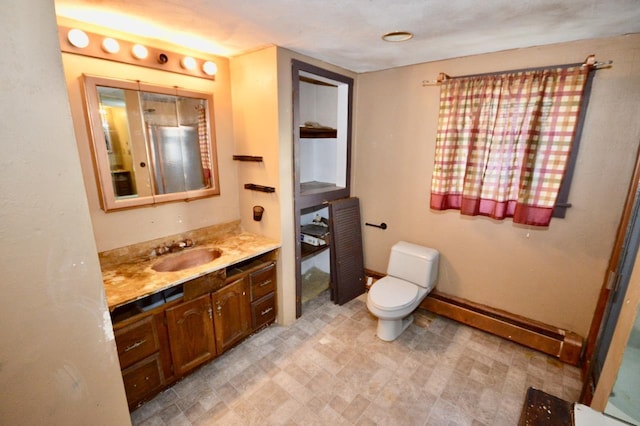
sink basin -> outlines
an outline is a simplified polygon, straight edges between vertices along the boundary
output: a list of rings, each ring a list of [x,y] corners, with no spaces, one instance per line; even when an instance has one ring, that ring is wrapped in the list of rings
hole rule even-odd
[[[212,261],[220,257],[222,253],[219,249],[214,248],[212,249],[202,249],[190,250],[168,256],[158,261],[151,267],[154,271],[161,272],[172,272],[179,271],[201,265]]]

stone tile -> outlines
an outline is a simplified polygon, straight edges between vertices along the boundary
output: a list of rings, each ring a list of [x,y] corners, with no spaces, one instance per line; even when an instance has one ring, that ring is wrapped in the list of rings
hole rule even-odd
[[[340,396],[336,395],[329,402],[329,406],[335,410],[336,412],[341,413],[346,409],[349,404],[347,401]],[[324,408],[325,403],[320,409]]]
[[[437,426],[450,425],[454,426],[470,425],[473,420],[467,416],[453,404],[443,399],[438,399],[431,410],[425,424],[431,426]]]
[[[253,336],[176,384],[133,412],[131,416],[133,425],[328,425],[450,425],[495,426],[517,424],[527,388],[533,386],[569,401],[577,401],[581,387],[580,370],[522,346],[425,311],[414,313],[414,323],[395,342],[384,342],[375,337],[376,321],[360,299],[341,306],[332,304],[326,293],[304,305],[302,318],[288,327],[274,325]]]
[[[303,404],[310,400],[315,396],[312,391],[305,386],[301,384],[285,372],[283,371],[275,375],[272,380],[276,383],[288,393],[291,397],[295,399],[299,402]]]
[[[297,401],[293,399],[288,399],[281,404],[272,411],[267,419],[267,424],[274,425],[283,425],[290,424],[295,421],[295,413],[303,407],[303,405]]]
[[[233,404],[235,401],[241,397],[241,394],[228,382],[216,388],[215,389],[216,394],[220,397],[222,401],[229,405]]]

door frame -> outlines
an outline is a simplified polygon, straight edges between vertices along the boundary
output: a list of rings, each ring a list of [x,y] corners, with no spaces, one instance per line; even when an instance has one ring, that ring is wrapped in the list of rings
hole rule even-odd
[[[350,77],[294,59],[292,59],[292,108],[293,158],[294,198],[293,202],[295,247],[296,309],[296,319],[302,315],[302,278],[301,265],[302,257],[301,242],[299,236],[300,224],[300,217],[303,210],[316,206],[326,205],[331,200],[350,196],[351,177],[351,159],[353,104],[354,80]],[[300,125],[302,124],[300,114],[300,71],[348,85],[347,126],[346,180],[344,189],[327,193],[320,193],[302,197],[300,190]]]
[[[639,247],[629,247],[631,227],[635,221],[635,226],[640,226],[640,217],[637,217],[640,205],[640,197],[638,193],[640,177],[640,147],[636,154],[636,162],[634,170],[629,186],[625,203],[610,258],[592,320],[590,330],[586,341],[582,369],[582,374],[584,381],[580,398],[580,402],[587,405],[591,404],[603,372],[606,367],[603,365],[602,371],[595,371],[599,368],[597,360],[598,351],[603,339],[602,335],[608,317],[611,312],[613,303],[620,300],[625,295],[627,288],[621,288],[621,272],[630,249],[635,253]],[[606,395],[610,392],[614,382],[607,378],[610,383],[610,387]],[[615,336],[611,336],[609,347],[613,344]],[[598,405],[602,403],[602,396],[599,400]],[[630,277],[626,276],[627,283]],[[603,393],[601,388],[598,393]]]

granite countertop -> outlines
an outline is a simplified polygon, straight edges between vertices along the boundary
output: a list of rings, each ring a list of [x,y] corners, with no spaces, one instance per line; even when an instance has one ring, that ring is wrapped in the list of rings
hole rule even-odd
[[[102,265],[102,272],[106,296],[109,309],[113,310],[117,307],[198,277],[227,267],[271,251],[280,247],[280,243],[264,236],[246,232],[232,234],[204,242],[198,242],[194,247],[185,249],[179,252],[160,256],[137,257],[131,260],[119,262],[111,262]],[[205,264],[174,272],[157,272],[151,269],[152,265],[160,260],[192,249],[218,248],[222,252],[221,256]]]

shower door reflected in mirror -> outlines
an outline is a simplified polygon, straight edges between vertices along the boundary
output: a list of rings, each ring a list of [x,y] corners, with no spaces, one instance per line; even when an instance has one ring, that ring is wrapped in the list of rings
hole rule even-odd
[[[183,90],[158,87],[140,83],[84,76],[88,115],[93,137],[93,147],[103,209],[107,211],[171,201],[199,198],[219,194],[211,109],[213,102],[211,95]]]
[[[207,159],[206,145],[201,145],[199,128],[206,124],[202,119],[207,106],[202,99],[162,96],[142,92],[141,96],[145,127],[148,137],[150,154],[152,158],[154,187],[157,194],[164,194],[194,190],[203,189],[209,185],[210,175],[210,166]]]

